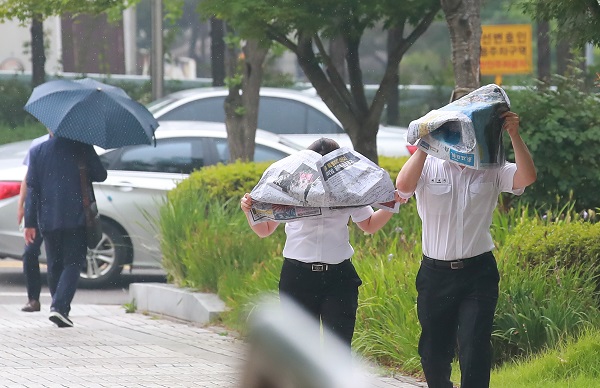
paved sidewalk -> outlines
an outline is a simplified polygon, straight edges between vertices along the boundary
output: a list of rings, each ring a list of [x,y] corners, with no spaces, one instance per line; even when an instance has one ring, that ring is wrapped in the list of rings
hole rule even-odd
[[[223,387],[240,388],[240,376],[246,350],[244,342],[222,333],[218,328],[205,328],[172,319],[154,317],[136,313],[127,314],[122,306],[76,305],[72,307],[71,317],[76,327],[59,329],[49,321],[47,308],[37,313],[25,313],[20,311],[21,305],[0,305],[0,387],[58,387],[107,388],[128,387],[132,388],[153,387]],[[408,378],[396,378],[377,376],[373,388],[413,388],[427,386]]]

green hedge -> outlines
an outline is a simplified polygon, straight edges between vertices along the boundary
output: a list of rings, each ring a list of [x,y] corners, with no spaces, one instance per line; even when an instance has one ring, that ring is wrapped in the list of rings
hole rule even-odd
[[[551,223],[535,218],[523,220],[515,229],[503,249],[505,253],[518,258],[520,266],[529,266],[550,263],[558,267],[571,267],[580,265],[593,266],[600,266],[600,223],[594,223],[578,221],[566,223]]]

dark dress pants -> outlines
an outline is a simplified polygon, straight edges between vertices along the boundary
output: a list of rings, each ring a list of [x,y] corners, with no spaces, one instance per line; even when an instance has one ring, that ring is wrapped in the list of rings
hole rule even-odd
[[[28,300],[34,300],[39,301],[40,297],[42,282],[40,271],[39,258],[41,251],[41,245],[43,241],[43,238],[39,230],[36,229],[36,236],[33,242],[29,244],[26,244],[22,258],[23,262],[23,272],[25,276],[26,285],[28,297]]]
[[[343,342],[350,349],[352,339],[354,331],[358,301],[358,288],[362,283],[351,261],[347,260],[335,266],[330,266],[327,271],[315,272],[310,269],[298,266],[286,259],[282,267],[279,284],[280,295],[284,294],[300,305],[310,315],[317,320],[321,320],[323,327],[327,329],[326,333],[332,333],[340,338]],[[323,341],[327,343],[327,337]]]
[[[84,227],[68,229],[59,229],[52,231],[44,232],[45,247],[48,264],[48,284],[52,297],[51,311],[56,311],[68,317],[71,307],[71,303],[76,291],[81,269],[84,265],[87,253],[86,232]]]
[[[429,388],[453,388],[450,380],[451,366],[457,344],[461,371],[461,388],[483,388],[489,386],[492,354],[491,343],[491,334],[495,309],[497,305],[499,276],[495,259],[491,252],[475,264],[459,269],[432,267],[423,260],[417,276],[416,285],[418,293],[417,304],[418,317],[422,328],[422,332],[419,343],[419,354]]]

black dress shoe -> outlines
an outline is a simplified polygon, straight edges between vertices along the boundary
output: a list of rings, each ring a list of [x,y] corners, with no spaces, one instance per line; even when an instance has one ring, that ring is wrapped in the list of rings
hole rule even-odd
[[[37,300],[29,300],[29,301],[21,310],[21,311],[26,312],[36,312],[40,311],[41,307],[40,302]]]

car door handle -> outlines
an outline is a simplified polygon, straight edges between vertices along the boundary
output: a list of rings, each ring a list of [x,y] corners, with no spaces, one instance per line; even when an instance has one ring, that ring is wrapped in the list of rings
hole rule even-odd
[[[117,184],[111,185],[116,188],[120,191],[125,192],[129,192],[134,190],[134,189],[133,185],[129,182],[120,182]]]

